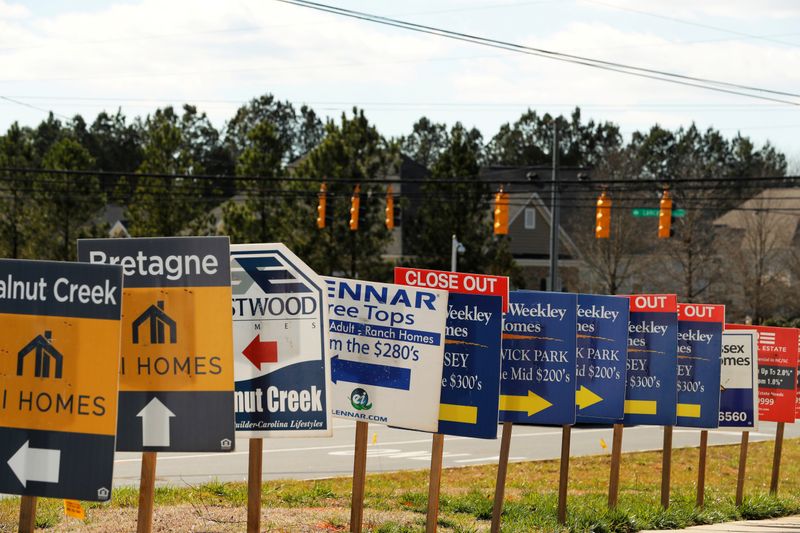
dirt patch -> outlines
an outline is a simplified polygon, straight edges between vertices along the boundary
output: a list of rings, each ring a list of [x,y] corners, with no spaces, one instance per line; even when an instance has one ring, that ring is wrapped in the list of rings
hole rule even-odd
[[[240,532],[246,529],[246,509],[227,507],[179,505],[157,507],[154,513],[153,533],[181,532],[206,533]],[[339,532],[348,530],[349,509],[345,508],[262,509],[262,531],[281,533]],[[43,533],[57,531],[63,532],[127,533],[136,530],[137,510],[130,508],[97,508],[88,510],[86,522],[66,518],[59,524],[52,528],[36,530]],[[364,523],[366,530],[388,523],[409,526],[420,526],[423,519],[418,513],[399,511],[377,511],[365,510]]]

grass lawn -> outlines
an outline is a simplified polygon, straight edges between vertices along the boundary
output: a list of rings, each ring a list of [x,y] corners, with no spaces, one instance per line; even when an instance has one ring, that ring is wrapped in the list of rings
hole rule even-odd
[[[779,498],[768,496],[773,442],[750,443],[744,505],[736,509],[734,502],[739,446],[709,447],[705,509],[694,508],[698,449],[682,449],[673,451],[672,504],[666,512],[660,509],[661,453],[655,452],[623,454],[619,506],[614,512],[606,508],[610,456],[571,459],[568,524],[562,528],[555,522],[559,461],[512,463],[509,467],[502,530],[507,532],[554,531],[632,532],[642,529],[665,529],[740,519],[757,519],[800,513],[800,439],[787,439],[784,444]],[[347,531],[351,483],[349,477],[319,481],[269,481],[262,486],[262,529],[268,531]],[[213,482],[193,487],[158,487],[153,531],[243,531],[245,526],[246,484]],[[368,475],[365,502],[365,530],[379,532],[417,532],[424,528],[427,497],[427,470]],[[439,530],[445,532],[489,531],[497,465],[448,469],[443,472]],[[39,500],[36,526],[53,531],[89,531],[106,532],[135,530],[138,490],[126,487],[115,489],[110,504],[85,504],[88,519],[84,522],[64,517],[61,500]],[[0,532],[17,531],[18,498],[0,500]]]

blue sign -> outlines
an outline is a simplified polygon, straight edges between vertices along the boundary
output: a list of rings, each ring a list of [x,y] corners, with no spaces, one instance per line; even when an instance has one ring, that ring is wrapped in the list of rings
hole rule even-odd
[[[508,310],[503,327],[503,336],[500,407],[500,421],[513,423],[555,425],[573,424],[575,420],[576,366],[576,327],[577,295],[564,293],[528,291],[511,291]]]
[[[577,360],[576,423],[606,423],[619,421],[623,418],[625,395],[629,311],[629,299],[624,297],[604,296],[579,294],[577,314]]]
[[[331,368],[326,364],[325,349],[327,345],[327,310],[324,305],[323,282],[319,276],[281,243],[231,245],[232,305],[234,340],[235,409],[237,435],[253,438],[331,436],[329,385]],[[340,380],[348,369],[334,367]]]
[[[688,304],[679,304],[678,339],[677,422],[678,426],[712,429],[718,427],[722,338],[724,319],[724,305]]]
[[[500,384],[502,309],[502,298],[498,296],[450,293],[449,296],[438,432],[443,434],[494,439],[497,433],[499,392]]]
[[[745,431],[757,429],[758,419],[757,331],[726,330],[722,336],[720,409],[718,419],[720,429]]]
[[[644,424],[651,425],[670,426],[676,424],[677,384],[677,299],[675,295],[638,295],[630,297],[630,309],[627,372],[627,381],[624,425]]]

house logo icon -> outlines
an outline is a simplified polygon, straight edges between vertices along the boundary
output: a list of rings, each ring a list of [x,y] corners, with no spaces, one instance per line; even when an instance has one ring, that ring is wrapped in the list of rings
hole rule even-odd
[[[25,359],[30,353],[35,353],[35,377],[47,378],[51,377],[51,361],[53,361],[55,366],[52,377],[59,380],[62,376],[63,362],[63,356],[51,343],[51,331],[47,330],[43,335],[38,335],[23,348],[18,352],[17,371],[17,376],[23,376]]]
[[[103,500],[108,500],[110,491],[106,488],[102,487],[97,490],[97,495],[98,499]]]
[[[223,450],[230,450],[232,447],[232,443],[230,439],[225,438],[220,440],[220,448]]]
[[[177,340],[176,322],[164,312],[164,301],[160,300],[154,305],[152,305],[133,322],[132,329],[132,340],[133,344],[139,344],[139,332],[142,325],[146,322],[149,324],[150,338],[150,344],[166,344],[165,328],[169,329],[169,344],[175,344]]]

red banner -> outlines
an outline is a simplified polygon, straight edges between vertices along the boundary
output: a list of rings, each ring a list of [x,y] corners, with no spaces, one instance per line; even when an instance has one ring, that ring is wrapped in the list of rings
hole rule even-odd
[[[394,283],[399,284],[420,287],[440,289],[455,293],[474,294],[483,294],[501,296],[503,301],[503,311],[508,312],[509,278],[505,276],[497,276],[467,273],[411,268],[401,267],[394,267]]]
[[[726,330],[745,329],[759,332],[758,345],[759,415],[759,420],[774,422],[794,422],[795,416],[797,389],[798,349],[799,342],[798,329],[790,328],[733,324],[726,324]]]
[[[677,312],[677,296],[674,294],[643,294],[641,295],[631,295],[627,296],[630,300],[630,312]]]
[[[718,322],[724,324],[725,316],[725,305],[716,304],[682,303],[678,303],[678,319],[682,321],[705,322]]]

